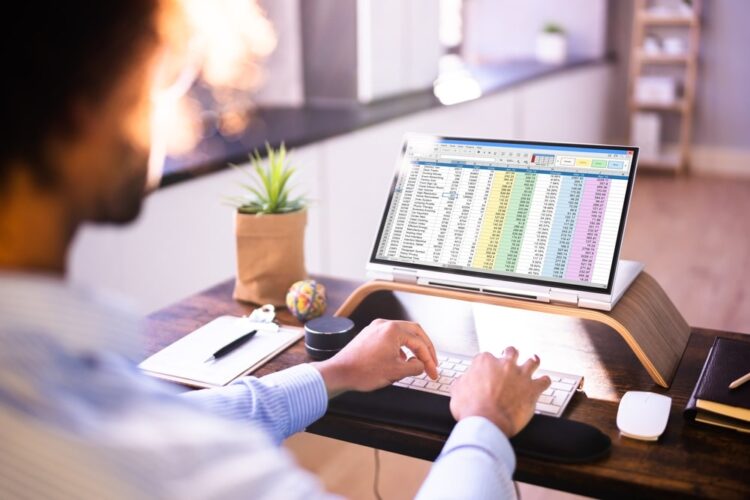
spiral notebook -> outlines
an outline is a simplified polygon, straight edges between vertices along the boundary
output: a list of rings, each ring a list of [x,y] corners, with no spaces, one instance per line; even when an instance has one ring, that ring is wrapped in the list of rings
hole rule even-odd
[[[277,325],[273,323],[260,323],[249,321],[247,317],[221,316],[185,336],[143,361],[139,366],[146,374],[190,386],[206,388],[224,386],[240,377],[251,373],[301,338],[305,334],[302,328]],[[206,361],[217,350],[251,330],[257,330],[257,334],[248,342],[226,356],[214,361]]]

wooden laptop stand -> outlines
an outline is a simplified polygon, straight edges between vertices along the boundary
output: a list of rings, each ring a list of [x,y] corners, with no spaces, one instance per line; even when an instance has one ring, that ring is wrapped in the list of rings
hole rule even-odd
[[[354,291],[336,312],[336,316],[350,316],[367,297],[375,292],[388,291],[428,295],[471,302],[476,302],[562,315],[603,323],[619,333],[654,381],[660,386],[669,387],[686,346],[690,332],[690,327],[655,279],[645,272],[641,272],[616,305],[612,311],[607,312],[566,305],[492,296],[476,293],[443,289],[415,284],[376,280],[365,283]]]

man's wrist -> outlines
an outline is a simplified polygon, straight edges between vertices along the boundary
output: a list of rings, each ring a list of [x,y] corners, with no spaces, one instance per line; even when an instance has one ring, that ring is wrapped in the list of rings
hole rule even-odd
[[[349,381],[350,371],[343,367],[333,359],[310,363],[315,368],[319,371],[323,379],[329,398],[332,398],[353,388]]]
[[[458,420],[462,420],[466,418],[478,416],[486,419],[493,423],[503,434],[509,438],[516,434],[516,430],[510,418],[503,412],[492,409],[478,409],[464,412]]]

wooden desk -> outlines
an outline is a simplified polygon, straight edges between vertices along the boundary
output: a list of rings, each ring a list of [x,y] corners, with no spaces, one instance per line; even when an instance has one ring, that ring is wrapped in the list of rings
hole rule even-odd
[[[566,417],[591,424],[610,436],[613,446],[610,456],[599,462],[581,465],[562,465],[519,457],[514,478],[520,481],[591,496],[702,496],[716,498],[750,498],[750,436],[731,431],[689,425],[682,419],[682,411],[691,392],[714,337],[718,335],[739,339],[740,334],[693,328],[690,340],[671,388],[665,390],[654,384],[622,339],[603,325],[542,314],[528,315],[507,309],[507,318],[503,321],[502,342],[519,347],[522,352],[537,352],[544,367],[583,374],[585,378],[584,393],[576,395],[566,412]],[[147,354],[153,353],[198,327],[222,314],[246,315],[253,308],[231,300],[232,283],[228,281],[152,314],[147,321]],[[308,432],[432,461],[443,447],[445,436],[366,421],[327,415],[309,428]],[[658,444],[635,441],[620,437],[615,421],[619,398],[628,390],[644,390],[665,393],[673,398],[672,411],[667,429]],[[259,377],[309,360],[301,340],[256,372]],[[359,283],[324,277],[319,279],[328,287],[329,311],[334,311]],[[298,324],[285,310],[279,317],[283,322]]]

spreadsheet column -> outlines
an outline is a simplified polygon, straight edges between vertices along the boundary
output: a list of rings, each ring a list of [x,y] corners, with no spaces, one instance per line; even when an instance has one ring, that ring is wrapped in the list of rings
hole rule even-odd
[[[494,264],[492,269],[509,272],[515,272],[530,208],[532,198],[537,178],[537,174],[517,173],[511,196],[506,213],[504,226]]]
[[[553,222],[544,263],[543,274],[550,277],[563,278],[569,255],[570,246],[578,214],[579,206],[583,185],[583,177],[577,176],[564,175],[561,180],[558,206],[553,218]]]
[[[502,172],[497,171],[493,173],[492,184],[489,195],[485,214],[482,223],[477,243],[477,248],[473,260],[473,267],[489,270],[493,269],[496,254],[503,228],[507,208],[515,179],[516,173],[508,171]]]
[[[607,206],[604,215],[604,220],[602,226],[598,248],[596,255],[591,281],[595,283],[607,283],[609,276],[619,230],[619,224],[622,214],[627,188],[627,181],[623,180],[612,180],[609,187],[609,192]]]
[[[409,219],[406,226],[400,253],[402,257],[412,262],[424,260],[436,223],[437,208],[441,198],[440,194],[444,184],[444,173],[441,168],[427,165],[418,166],[420,172],[419,181],[416,187],[409,214]]]
[[[465,266],[474,266],[473,262],[477,249],[479,235],[482,227],[483,216],[485,212],[494,174],[493,172],[487,169],[478,169],[476,172],[476,184],[473,195],[469,198],[470,202],[466,230],[463,236],[458,258],[458,264]]]
[[[431,255],[433,262],[437,262],[443,264],[447,263],[450,258],[450,250],[456,237],[456,226],[460,216],[461,204],[463,200],[463,193],[461,193],[460,188],[465,175],[468,176],[468,169],[459,167],[455,168],[446,167],[442,169],[452,171],[449,182],[446,182],[446,187],[442,194],[444,201],[440,216],[437,235],[433,240],[431,247],[432,254]]]
[[[601,229],[610,180],[605,178],[586,178],[584,189],[580,204],[579,215],[571,247],[570,255],[564,278],[572,280],[590,281],[593,270],[593,263],[596,253],[599,233]]]
[[[462,169],[464,172],[458,185],[457,192],[458,196],[451,223],[454,229],[452,237],[447,240],[442,255],[442,262],[451,265],[468,265],[468,259],[461,259],[462,249],[471,246],[477,232],[478,220],[470,221],[470,216],[472,205],[477,197],[477,191],[480,168],[472,169]]]
[[[551,227],[551,219],[557,197],[559,186],[559,180],[548,174],[537,174],[537,180],[532,200],[522,244],[515,272],[536,275],[541,274],[541,263],[546,249]]]
[[[398,203],[390,209],[394,215],[392,229],[392,233],[389,238],[386,253],[386,257],[391,259],[395,258],[399,259],[404,258],[400,251],[416,190],[419,181],[418,180],[421,172],[418,166],[409,163],[404,166],[404,170],[399,176],[400,179],[405,179],[401,186],[398,196]]]

